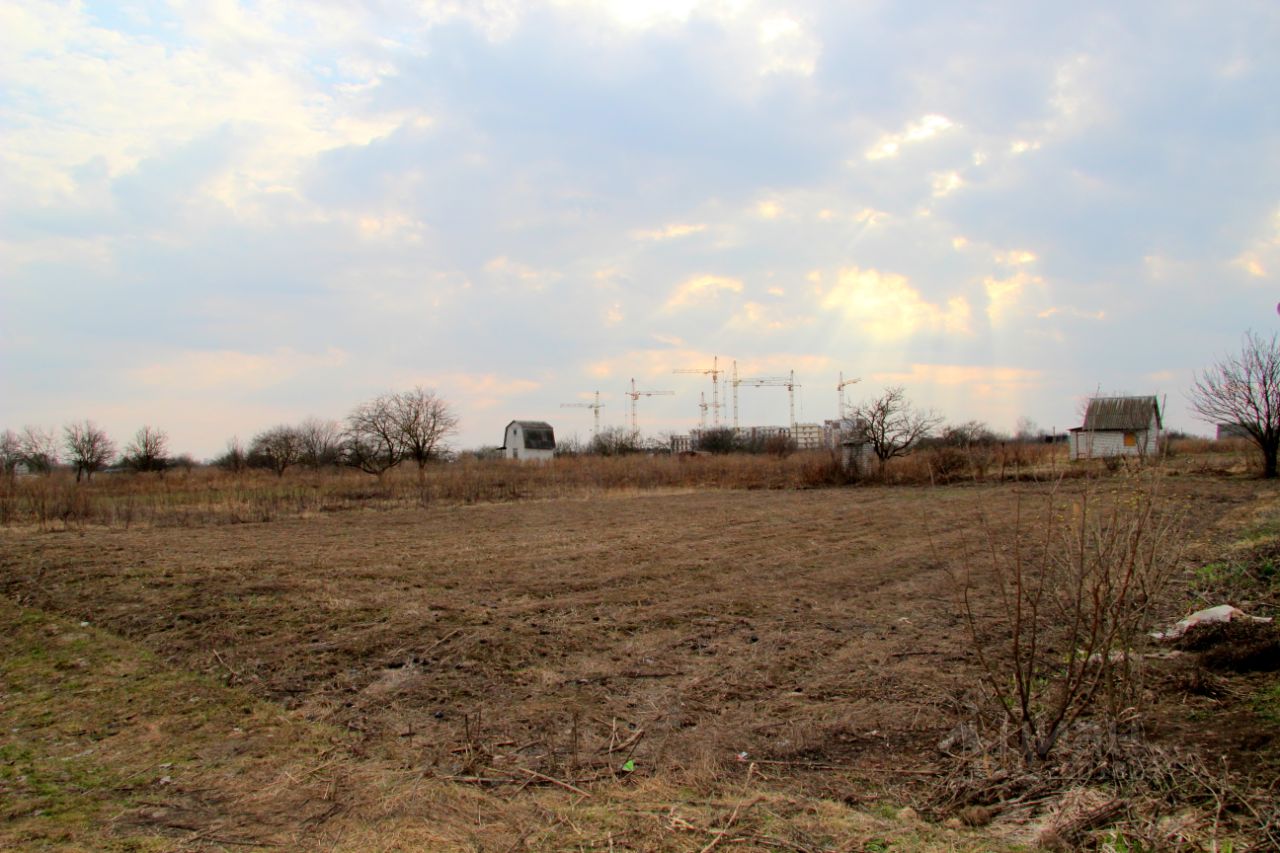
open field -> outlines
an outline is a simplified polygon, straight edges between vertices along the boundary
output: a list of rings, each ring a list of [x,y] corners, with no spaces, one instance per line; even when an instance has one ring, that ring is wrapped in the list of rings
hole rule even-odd
[[[36,530],[28,525],[0,532],[0,619],[5,645],[1,843],[79,847],[268,846],[347,849],[785,850],[1000,849],[1026,840],[1030,819],[975,829],[891,817],[906,803],[939,821],[937,786],[955,769],[936,746],[981,700],[980,677],[948,571],[963,563],[981,573],[986,542],[1010,542],[1016,513],[1044,499],[1048,485],[1008,483],[930,488],[603,491],[537,500],[330,511],[255,523]],[[1273,674],[1216,674],[1217,693],[1183,690],[1185,660],[1152,663],[1149,726],[1153,741],[1226,763],[1216,769],[1266,782],[1280,777],[1280,704]],[[1202,570],[1250,545],[1247,535],[1280,536],[1275,487],[1244,479],[1178,473],[1160,487],[1181,513],[1182,580],[1157,610],[1169,623],[1204,603],[1213,579]],[[1264,589],[1250,609],[1269,613],[1279,602]],[[1104,494],[1122,487],[1118,477],[1096,487]]]

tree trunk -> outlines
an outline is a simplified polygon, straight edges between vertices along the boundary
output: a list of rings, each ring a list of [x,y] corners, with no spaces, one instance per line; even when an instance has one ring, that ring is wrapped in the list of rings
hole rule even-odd
[[[1279,448],[1276,442],[1270,442],[1263,447],[1264,461],[1264,470],[1263,477],[1269,479],[1277,477],[1277,457]]]

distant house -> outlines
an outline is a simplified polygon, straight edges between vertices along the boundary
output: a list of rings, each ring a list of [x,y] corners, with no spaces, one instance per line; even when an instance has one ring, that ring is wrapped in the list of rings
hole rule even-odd
[[[556,446],[553,428],[550,424],[540,421],[531,421],[513,420],[507,426],[504,433],[503,456],[511,459],[545,461],[553,459]]]
[[[1097,397],[1089,401],[1082,426],[1070,430],[1069,446],[1071,460],[1130,456],[1144,458],[1156,455],[1162,424],[1162,420],[1158,402],[1155,396],[1131,396],[1127,397]]]

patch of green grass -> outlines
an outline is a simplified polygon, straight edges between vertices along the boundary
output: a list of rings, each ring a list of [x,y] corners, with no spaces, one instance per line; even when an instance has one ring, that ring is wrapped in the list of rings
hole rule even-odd
[[[1209,586],[1221,584],[1229,577],[1233,577],[1239,574],[1239,567],[1226,562],[1213,562],[1200,567],[1196,572],[1196,579],[1199,585]]]
[[[0,781],[0,849],[148,850],[173,848],[173,829],[132,818],[143,809],[192,810],[200,805],[187,788],[219,791],[227,802],[254,792],[269,775],[255,756],[272,752],[267,768],[296,768],[315,764],[314,756],[335,744],[335,734],[325,727],[289,721],[277,708],[205,678],[169,668],[147,650],[108,633],[35,610],[20,608],[0,597]],[[225,746],[232,731],[243,748],[230,752]]]
[[[1137,840],[1130,838],[1121,831],[1106,833],[1101,842],[1100,849],[1108,853],[1146,853],[1150,849]]]
[[[1255,694],[1253,698],[1253,707],[1256,714],[1272,723],[1280,724],[1280,680],[1276,680],[1268,687]]]

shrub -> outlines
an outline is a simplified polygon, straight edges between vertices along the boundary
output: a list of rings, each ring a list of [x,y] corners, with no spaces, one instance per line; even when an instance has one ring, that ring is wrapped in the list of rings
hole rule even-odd
[[[1151,601],[1176,571],[1175,518],[1158,493],[1158,481],[1149,475],[1129,481],[1104,503],[1089,482],[1078,495],[1065,499],[1055,486],[1032,524],[1023,517],[1021,502],[1010,540],[998,538],[987,518],[981,520],[987,536],[982,559],[970,554],[955,579],[971,644],[984,671],[986,686],[1010,728],[1017,751],[1031,767],[1044,763],[1080,716],[1090,711],[1114,726],[1139,700],[1133,646],[1147,626]],[[973,594],[982,584],[990,585],[995,612],[981,612]]]

